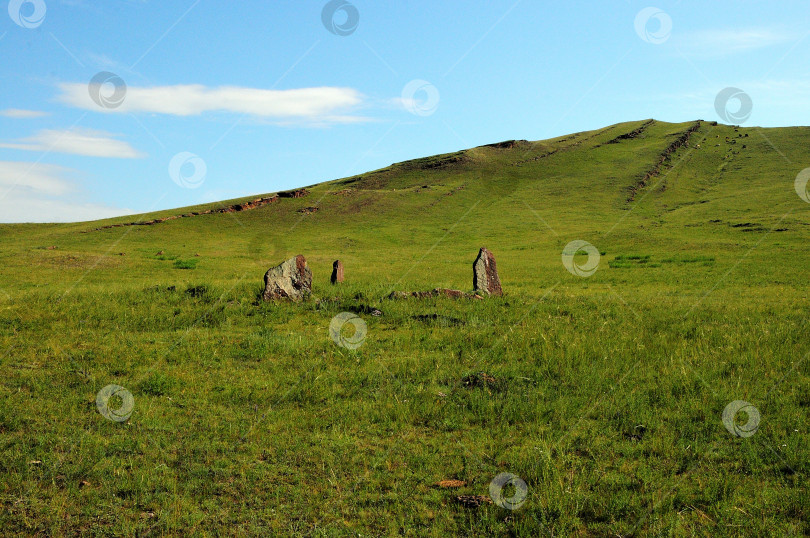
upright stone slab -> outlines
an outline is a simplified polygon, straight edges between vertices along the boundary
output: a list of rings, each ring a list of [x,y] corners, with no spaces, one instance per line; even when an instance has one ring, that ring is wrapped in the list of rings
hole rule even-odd
[[[303,255],[298,255],[269,270],[264,277],[265,288],[262,296],[265,301],[281,299],[300,300],[311,294],[312,274]]]
[[[481,292],[487,295],[495,295],[500,296],[503,294],[494,256],[487,248],[481,248],[477,257],[473,265],[474,276],[473,281],[474,291]]]
[[[333,269],[332,274],[330,280],[332,284],[342,283],[344,280],[344,268],[342,263],[339,259],[333,262]]]

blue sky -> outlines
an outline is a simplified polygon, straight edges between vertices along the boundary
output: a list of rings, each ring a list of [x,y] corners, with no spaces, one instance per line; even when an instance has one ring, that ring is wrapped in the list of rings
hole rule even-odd
[[[674,122],[702,119],[762,126],[810,125],[810,14],[806,2],[674,1],[551,2],[474,0],[435,2],[308,1],[120,0],[3,0],[0,21],[0,221],[77,221],[176,207],[302,186],[381,168],[395,162],[513,138],[537,140],[647,117]]]

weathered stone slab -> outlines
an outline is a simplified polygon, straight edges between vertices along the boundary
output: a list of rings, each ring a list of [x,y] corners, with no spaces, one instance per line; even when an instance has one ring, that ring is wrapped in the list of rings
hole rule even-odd
[[[474,291],[483,293],[487,295],[493,295],[500,296],[503,294],[500,281],[494,256],[488,249],[482,247],[473,265],[474,276],[473,281]]]
[[[303,255],[298,255],[267,271],[264,277],[265,288],[262,296],[265,301],[288,299],[297,301],[305,298],[311,294],[312,274]]]
[[[344,280],[344,266],[340,260],[333,261],[333,269],[332,274],[330,280],[332,284],[342,283]]]

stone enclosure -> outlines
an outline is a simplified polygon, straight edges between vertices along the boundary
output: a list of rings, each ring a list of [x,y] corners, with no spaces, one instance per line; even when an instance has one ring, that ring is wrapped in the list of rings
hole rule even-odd
[[[486,248],[482,247],[473,263],[473,293],[468,293],[458,290],[438,288],[428,291],[416,291],[412,292],[394,291],[387,298],[392,299],[440,297],[481,299],[485,296],[502,296],[503,294],[494,254]],[[298,301],[311,296],[312,274],[303,255],[298,255],[267,271],[264,277],[264,290],[262,294],[263,300],[268,301],[283,299]],[[344,264],[339,260],[334,260],[330,281],[334,286],[344,282]]]

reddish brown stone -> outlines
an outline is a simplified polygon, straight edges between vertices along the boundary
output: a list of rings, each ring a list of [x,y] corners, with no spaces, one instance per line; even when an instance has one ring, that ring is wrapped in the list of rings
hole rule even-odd
[[[281,192],[277,195],[282,198],[300,198],[308,195],[309,191],[303,187],[302,189],[298,189],[291,191]]]
[[[451,298],[461,298],[466,296],[466,294],[459,290],[436,288],[430,292],[432,296],[443,296]]]
[[[333,262],[333,269],[332,274],[330,280],[332,284],[342,283],[344,280],[344,268],[342,263],[339,259]]]
[[[301,255],[297,255],[295,258],[296,267],[299,274],[303,274],[308,271],[306,259]]]
[[[388,299],[403,299],[411,297],[422,299],[427,298],[439,297],[458,298],[473,298],[475,297],[459,290],[448,289],[444,288],[437,288],[429,291],[417,291],[408,293],[400,291],[394,291],[389,294]]]
[[[495,295],[500,296],[503,294],[494,256],[488,249],[482,247],[479,252],[478,256],[473,264],[474,276],[473,280],[474,290],[477,292],[482,292],[488,295]]]

